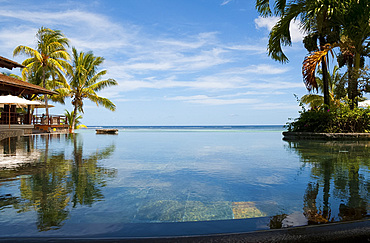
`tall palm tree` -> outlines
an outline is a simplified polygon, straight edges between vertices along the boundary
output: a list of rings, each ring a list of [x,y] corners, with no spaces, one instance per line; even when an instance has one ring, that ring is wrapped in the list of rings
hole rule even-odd
[[[269,36],[268,51],[269,55],[274,59],[282,63],[288,62],[288,59],[282,50],[282,46],[291,45],[290,26],[291,22],[299,19],[301,23],[301,30],[305,31],[311,39],[318,43],[320,48],[322,51],[326,43],[333,42],[331,33],[338,33],[338,24],[333,23],[333,18],[337,13],[339,2],[332,0],[291,0],[293,1],[279,0],[275,1],[274,10],[274,14],[271,9],[269,0],[256,0],[256,7],[259,13],[263,16],[275,15],[280,17],[280,19],[272,29]],[[327,68],[326,58],[322,57],[322,65],[324,86],[323,88],[325,105],[329,105],[329,92]],[[314,83],[313,88],[317,89]],[[310,90],[311,86],[306,87]]]
[[[37,42],[36,49],[21,45],[16,47],[12,54],[15,56],[20,54],[24,54],[30,57],[22,63],[27,67],[22,72],[23,77],[31,76],[38,79],[41,86],[47,88],[48,84],[47,80],[49,76],[54,80],[58,79],[65,83],[65,79],[63,75],[70,65],[66,62],[71,59],[66,49],[69,45],[69,40],[58,30],[52,30],[47,28],[41,27],[36,34]],[[44,98],[46,106],[46,115],[49,116],[48,105],[48,97],[45,93]]]
[[[106,70],[98,71],[98,67],[103,63],[104,59],[103,57],[95,57],[91,51],[86,53],[82,52],[78,53],[76,49],[72,47],[73,63],[72,68],[68,74],[69,78],[69,92],[72,99],[72,105],[74,106],[73,117],[71,127],[73,130],[75,126],[77,112],[83,112],[83,100],[88,99],[112,111],[115,111],[116,107],[113,102],[106,98],[98,96],[96,92],[101,90],[106,87],[113,86],[118,84],[114,79],[100,80],[107,72]]]

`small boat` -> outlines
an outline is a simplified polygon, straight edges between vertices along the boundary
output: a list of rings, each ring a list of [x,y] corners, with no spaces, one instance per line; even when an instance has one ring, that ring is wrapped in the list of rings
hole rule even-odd
[[[96,129],[96,134],[118,134],[118,129]]]

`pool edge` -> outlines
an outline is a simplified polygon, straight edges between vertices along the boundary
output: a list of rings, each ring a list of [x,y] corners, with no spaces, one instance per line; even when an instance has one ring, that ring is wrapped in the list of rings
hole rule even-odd
[[[78,237],[74,238],[70,237],[29,237],[19,238],[15,237],[9,238],[0,238],[0,242],[85,242],[156,242],[160,243],[165,242],[246,242],[370,242],[370,219],[356,221],[332,223],[323,225],[305,226],[300,226],[282,229],[266,230],[242,233],[217,234],[185,236],[163,237],[143,237],[139,238],[135,237],[103,237],[97,238],[85,237]]]

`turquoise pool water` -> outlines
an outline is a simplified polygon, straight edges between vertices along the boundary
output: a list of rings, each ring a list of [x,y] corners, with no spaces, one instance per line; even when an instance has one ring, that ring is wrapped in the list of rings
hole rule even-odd
[[[81,130],[77,135],[32,136],[2,140],[0,147],[0,232],[1,237],[40,236],[80,236],[111,235],[126,237],[220,233],[266,229],[361,219],[369,216],[370,208],[370,142],[335,142],[315,141],[287,142],[282,140],[282,127],[130,127],[120,128],[119,135],[96,135],[94,129]]]

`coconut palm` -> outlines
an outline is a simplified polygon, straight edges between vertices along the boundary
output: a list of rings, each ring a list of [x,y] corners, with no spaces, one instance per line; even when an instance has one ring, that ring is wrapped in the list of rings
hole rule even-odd
[[[77,112],[83,113],[83,100],[87,99],[112,111],[115,111],[116,107],[113,102],[106,98],[98,96],[96,92],[100,91],[106,87],[117,85],[117,83],[114,79],[100,80],[107,72],[106,70],[98,71],[98,67],[103,63],[104,59],[103,57],[98,57],[94,56],[92,52],[86,52],[88,53],[80,52],[78,53],[76,49],[72,47],[73,63],[72,68],[68,74],[69,78],[69,95],[72,99],[72,105],[74,106],[73,117],[71,126],[73,130],[75,126]]]
[[[49,86],[48,77],[51,77],[52,81],[58,80],[62,82],[66,82],[63,74],[69,66],[67,61],[71,59],[66,49],[68,45],[68,39],[58,30],[52,30],[47,28],[41,27],[36,34],[37,41],[37,45],[36,49],[21,45],[16,47],[12,54],[15,56],[20,54],[24,54],[30,57],[22,63],[27,67],[22,72],[22,77],[29,77],[38,80],[33,80],[33,82],[38,82],[42,87],[46,88]],[[48,97],[45,93],[44,98],[46,106],[46,115],[49,116],[48,107]]]

